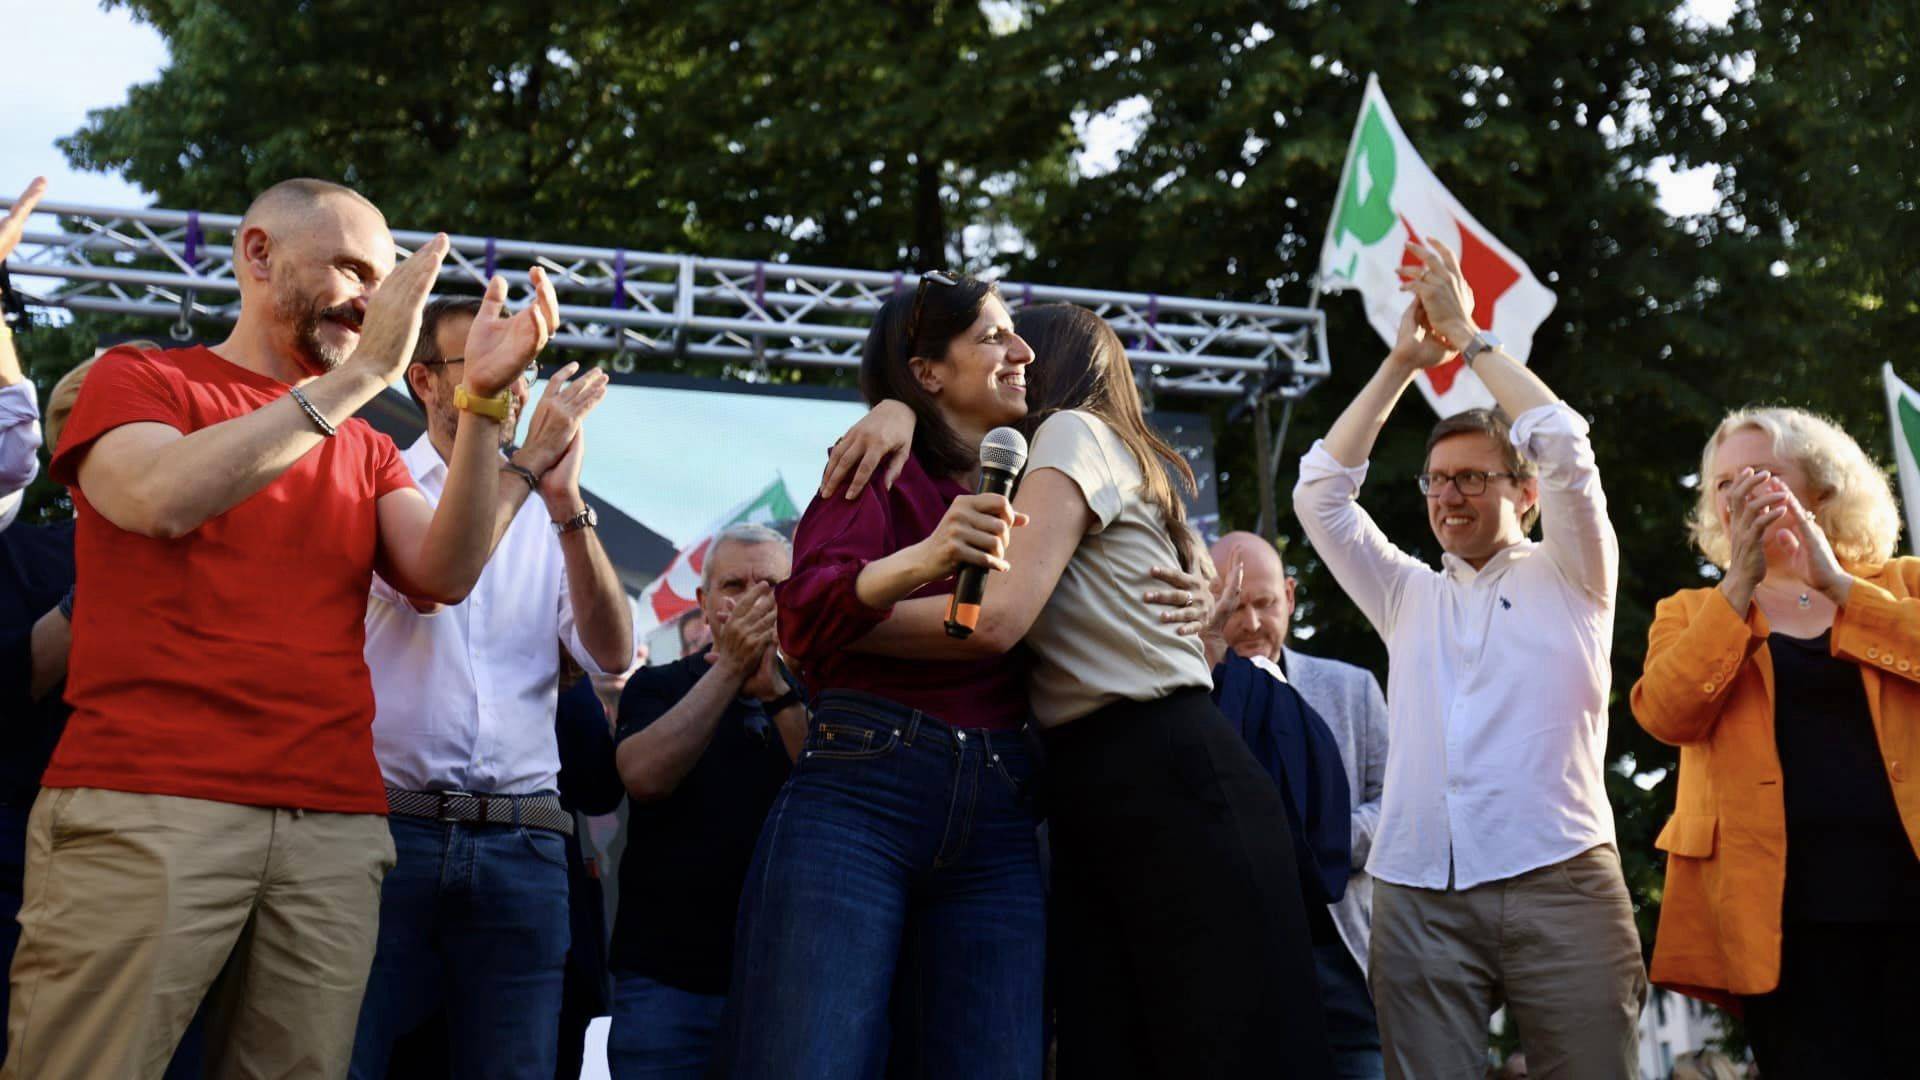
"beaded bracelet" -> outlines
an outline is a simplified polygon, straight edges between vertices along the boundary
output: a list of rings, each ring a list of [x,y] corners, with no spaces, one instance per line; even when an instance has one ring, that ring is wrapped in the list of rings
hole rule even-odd
[[[329,422],[309,400],[298,386],[289,388],[291,395],[325,437],[334,437],[337,430],[334,424]]]

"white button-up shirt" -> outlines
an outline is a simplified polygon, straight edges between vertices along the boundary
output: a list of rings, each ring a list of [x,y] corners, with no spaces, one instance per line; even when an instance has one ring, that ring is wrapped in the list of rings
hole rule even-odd
[[[589,674],[605,674],[582,642],[575,624],[562,549],[541,502],[536,496],[523,504],[466,600],[425,615],[376,575],[367,612],[365,652],[376,698],[374,745],[386,784],[408,790],[455,789],[504,795],[557,790],[559,764],[555,727],[561,644]],[[436,505],[444,490],[448,468],[424,434],[401,455],[424,497]]]
[[[1345,468],[1318,441],[1301,462],[1294,507],[1315,552],[1385,641],[1389,651],[1389,743],[1379,826],[1366,870],[1383,881],[1423,888],[1469,887],[1522,874],[1615,839],[1614,823],[1603,780],[1618,553],[1584,419],[1556,402],[1523,413],[1513,425],[1513,442],[1539,469],[1543,541],[1522,541],[1498,553],[1479,571],[1449,554],[1438,572],[1394,546],[1356,500],[1367,467]]]

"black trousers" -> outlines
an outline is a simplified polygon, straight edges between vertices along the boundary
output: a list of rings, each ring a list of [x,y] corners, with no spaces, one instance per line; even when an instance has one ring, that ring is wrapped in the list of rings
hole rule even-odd
[[[1311,944],[1284,806],[1276,787],[1204,692],[1192,689],[1151,703],[1119,703],[1047,733],[1054,893],[1050,940],[1056,952],[1059,1080],[1194,1080],[1332,1076],[1332,1069]]]
[[[1783,929],[1781,983],[1774,992],[1742,999],[1747,1029],[1757,1064],[1766,1080],[1841,1077],[1890,1077],[1911,1074],[1920,1042],[1915,1031],[1920,1017],[1920,925],[1788,923]]]

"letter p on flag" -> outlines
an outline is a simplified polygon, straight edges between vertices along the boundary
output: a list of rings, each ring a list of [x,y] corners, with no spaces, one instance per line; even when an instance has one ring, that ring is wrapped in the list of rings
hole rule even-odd
[[[1359,290],[1370,324],[1390,346],[1411,295],[1400,291],[1396,268],[1409,260],[1404,244],[1436,238],[1454,248],[1475,298],[1474,322],[1500,336],[1509,355],[1526,363],[1535,333],[1557,301],[1519,257],[1486,230],[1446,189],[1420,157],[1400,127],[1375,77],[1369,76],[1320,261],[1317,284],[1322,291]],[[1495,404],[1486,389],[1458,358],[1420,373],[1414,382],[1441,417]]]

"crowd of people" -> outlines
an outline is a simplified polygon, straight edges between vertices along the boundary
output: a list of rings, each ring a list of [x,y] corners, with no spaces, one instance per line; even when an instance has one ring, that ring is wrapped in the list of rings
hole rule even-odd
[[[0,893],[6,896],[6,1077],[577,1076],[586,1018],[611,1012],[607,1059],[615,1078],[1482,1077],[1490,1016],[1504,1006],[1535,1077],[1637,1077],[1637,1021],[1650,981],[1740,1011],[1765,1077],[1891,1073],[1915,1002],[1920,929],[1920,561],[1892,556],[1900,522],[1885,474],[1834,424],[1792,408],[1734,410],[1705,443],[1690,537],[1719,580],[1661,600],[1632,713],[1681,757],[1660,930],[1647,970],[1603,784],[1620,555],[1585,420],[1481,326],[1456,256],[1438,241],[1408,246],[1400,335],[1368,384],[1300,461],[1293,503],[1305,540],[1388,647],[1389,682],[1290,640],[1296,586],[1271,543],[1240,532],[1206,546],[1185,518],[1191,468],[1148,424],[1123,342],[1100,316],[1069,304],[1008,308],[988,281],[933,271],[883,305],[867,336],[859,381],[872,411],[838,442],[795,533],[735,525],[710,544],[678,660],[641,668],[630,608],[580,489],[584,421],[606,394],[606,375],[565,364],[529,399],[559,306],[539,267],[518,311],[497,277],[480,298],[430,297],[448,244],[440,235],[400,262],[381,211],[348,187],[289,179],[255,198],[233,238],[240,317],[216,346],[117,346],[65,377],[41,409],[0,327],[0,696]],[[1499,404],[1440,420],[1415,483],[1443,557],[1436,568],[1396,545],[1359,504],[1373,444],[1417,372],[1458,356]],[[629,828],[610,947],[576,821],[625,801]],[[404,451],[353,416],[399,380],[422,411],[426,432]],[[75,520],[45,527],[11,520],[43,446]],[[1007,427],[1030,448],[1014,495],[977,493],[983,438]],[[962,637],[947,626],[957,573],[987,570],[978,624]],[[0,259],[17,243],[37,187],[0,226]]]

